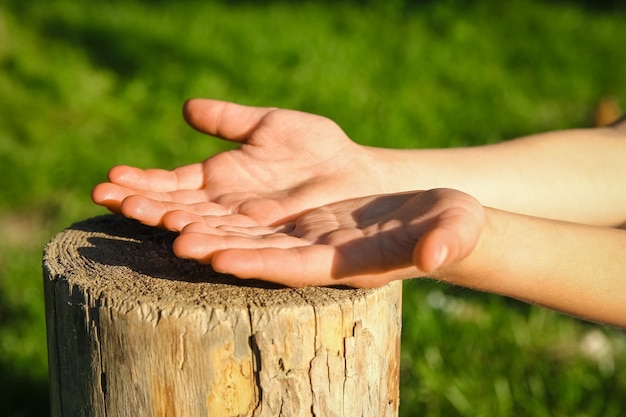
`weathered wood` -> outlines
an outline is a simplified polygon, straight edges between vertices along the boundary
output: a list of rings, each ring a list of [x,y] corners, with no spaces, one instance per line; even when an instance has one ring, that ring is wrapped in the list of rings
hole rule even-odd
[[[110,215],[90,219],[72,226],[52,239],[44,253],[44,273],[52,410],[52,417],[175,416],[375,416],[397,416],[401,304],[401,284],[397,282],[378,289],[365,290],[334,288],[289,289],[254,281],[242,281],[213,272],[209,267],[176,258],[171,252],[172,234],[142,225],[121,217]]]

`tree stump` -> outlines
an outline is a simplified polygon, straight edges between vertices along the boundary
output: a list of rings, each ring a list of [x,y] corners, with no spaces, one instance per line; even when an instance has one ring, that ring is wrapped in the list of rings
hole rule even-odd
[[[51,393],[52,417],[89,416],[165,416],[169,417],[230,416],[397,416],[399,391],[398,382],[401,317],[401,282],[396,282],[377,289],[317,288],[292,289],[255,281],[244,281],[216,273],[208,266],[176,258],[170,250],[175,234],[145,226],[119,216],[107,215],[77,223],[54,237],[45,248],[43,262]]]

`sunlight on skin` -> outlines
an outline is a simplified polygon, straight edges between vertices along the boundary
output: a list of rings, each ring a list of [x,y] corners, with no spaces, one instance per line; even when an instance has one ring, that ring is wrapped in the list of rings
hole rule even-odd
[[[624,121],[617,122],[610,128],[554,131],[480,147],[441,149],[387,149],[362,146],[350,140],[336,123],[324,117],[290,110],[252,107],[206,99],[192,99],[185,103],[184,115],[189,124],[198,131],[240,144],[239,148],[214,155],[202,162],[180,167],[170,171],[119,166],[110,169],[109,181],[96,186],[92,193],[93,201],[115,212],[148,224],[178,231],[195,218],[173,217],[166,224],[163,216],[172,211],[185,211],[198,216],[242,214],[261,224],[270,225],[292,219],[306,211],[332,202],[369,195],[439,188],[454,188],[472,195],[487,206],[528,215],[598,225],[625,224],[626,200],[618,189],[611,186],[612,178],[626,176],[626,167],[623,163]]]
[[[481,232],[483,219],[482,206],[470,196],[454,190],[430,190],[432,191],[375,196],[343,201],[306,212],[293,222],[271,227],[256,225],[252,222],[246,227],[213,216],[205,217],[203,221],[189,224],[175,241],[174,250],[177,256],[212,264],[216,270],[245,278],[255,277],[293,286],[346,284],[363,287],[383,284],[394,279],[422,276],[443,265],[463,258],[471,252]],[[297,269],[297,273],[285,265],[291,265]]]
[[[182,210],[176,210],[165,214],[163,218],[164,225],[167,229],[179,232],[188,225],[195,224],[203,224],[207,226],[215,227],[229,225],[233,225],[245,227],[252,226],[258,226],[258,223],[250,217],[243,214],[206,215],[201,215]]]
[[[211,100],[195,99],[185,103],[184,116],[190,125],[200,131],[226,140],[243,143],[239,148],[214,155],[202,163],[188,165],[170,171],[155,169],[142,170],[126,166],[118,166],[111,169],[108,176],[109,182],[97,185],[92,192],[92,200],[112,211],[154,226],[181,228],[181,217],[166,225],[163,218],[166,213],[181,210],[200,215],[244,214],[263,224],[269,224],[286,219],[304,211],[330,202],[358,196],[378,194],[384,191],[375,168],[374,157],[367,149],[351,141],[335,123],[324,117],[290,110],[251,107]]]
[[[623,232],[606,227],[625,223],[626,202],[620,182],[626,175],[623,157],[626,147],[622,121],[611,127],[548,132],[475,148],[431,149],[392,149],[370,148],[353,143],[335,123],[324,117],[289,110],[250,107],[211,100],[196,99],[185,103],[185,116],[190,125],[202,132],[241,144],[239,148],[214,155],[205,161],[169,171],[118,166],[109,171],[109,182],[97,185],[91,194],[94,202],[143,223],[182,232],[173,245],[176,255],[212,264],[215,270],[244,278],[257,278],[293,286],[321,285],[378,286],[395,279],[427,276],[484,291],[502,294],[586,318],[620,325],[624,303],[621,297],[625,264],[620,262],[626,240]],[[570,303],[592,293],[589,303]],[[600,275],[601,281],[588,279]]]

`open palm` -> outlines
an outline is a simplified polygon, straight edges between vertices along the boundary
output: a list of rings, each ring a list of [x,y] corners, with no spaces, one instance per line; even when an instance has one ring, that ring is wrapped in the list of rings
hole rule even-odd
[[[423,276],[445,265],[449,265],[466,257],[475,247],[484,224],[484,212],[482,206],[470,196],[455,190],[439,189],[423,192],[414,192],[364,197],[337,202],[306,212],[293,221],[270,227],[251,224],[245,227],[232,224],[227,216],[206,216],[200,222],[188,224],[174,243],[174,251],[178,256],[212,264],[216,270],[243,278],[258,278],[296,287],[314,285],[335,285],[340,284],[362,287],[379,286],[395,279]]]
[[[260,224],[271,224],[294,216],[308,209],[336,200],[382,192],[378,174],[374,170],[375,163],[366,148],[351,141],[335,123],[324,117],[290,110],[252,107],[212,100],[195,99],[187,102],[184,108],[185,118],[191,126],[202,132],[227,140],[242,143],[238,148],[214,155],[203,162],[180,167],[173,170],[151,169],[145,170],[127,166],[115,166],[109,173],[109,182],[97,185],[91,194],[94,202],[147,224],[179,230],[187,224],[198,220],[198,216],[240,214]],[[164,215],[174,211],[164,222]]]

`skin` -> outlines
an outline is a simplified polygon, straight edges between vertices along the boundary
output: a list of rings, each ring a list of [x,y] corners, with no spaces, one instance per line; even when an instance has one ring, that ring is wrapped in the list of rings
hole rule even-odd
[[[453,261],[430,276],[434,278],[483,291],[501,294],[534,304],[538,304],[591,321],[626,327],[626,262],[623,257],[626,252],[626,231],[613,228],[592,226],[522,215],[494,209],[485,208],[486,221],[477,245],[469,256],[457,262]]]
[[[508,296],[545,306],[589,320],[626,327],[626,266],[626,231],[622,230],[539,218],[483,207],[469,195],[451,189],[436,189],[431,191],[373,196],[347,200],[311,210],[292,222],[273,227],[224,225],[218,217],[186,226],[174,243],[174,250],[178,256],[212,264],[217,271],[245,278],[259,278],[295,287],[310,285],[346,285],[358,287],[380,286],[393,280],[427,276],[457,285]]]
[[[438,268],[452,259],[466,257],[475,246],[484,222],[484,208],[471,196],[454,190],[439,189],[422,192],[412,192],[363,197],[330,204],[304,213],[294,221],[272,227],[252,225],[245,227],[225,224],[221,217],[206,217],[203,221],[186,226],[173,246],[178,256],[212,264],[216,270],[236,275],[243,278],[259,278],[292,286],[323,285],[348,285],[358,287],[371,287],[383,285],[392,280],[421,276]]]
[[[165,227],[177,231],[190,222],[199,219],[194,215],[242,214],[261,224],[268,224],[294,216],[308,209],[346,198],[383,193],[374,153],[350,140],[335,123],[323,117],[290,110],[250,107],[210,100],[190,100],[185,104],[183,114],[188,123],[201,132],[241,144],[239,148],[218,154],[201,163],[188,165],[169,171],[157,169],[142,170],[134,167],[118,166],[109,171],[109,182],[97,185],[92,193],[93,200],[99,204],[149,225]],[[165,214],[177,210],[177,214],[164,218]]]
[[[212,156],[205,161],[168,171],[120,166],[111,169],[108,182],[96,186],[91,196],[96,203],[144,223],[181,232],[174,245],[176,255],[211,264],[216,270],[243,278],[261,278],[292,286],[345,284],[360,287],[380,286],[392,280],[426,276],[484,291],[502,294],[592,320],[626,326],[626,290],[625,231],[615,228],[626,223],[626,195],[622,186],[626,171],[626,123],[623,119],[610,127],[551,132],[474,148],[397,150],[366,147],[353,143],[335,123],[323,117],[289,110],[251,107],[211,100],[196,99],[186,102],[183,115],[191,126],[204,133],[241,144],[239,148]]]
[[[116,166],[109,171],[108,182],[96,186],[92,193],[94,202],[147,224],[177,231],[204,215],[243,214],[262,224],[269,224],[295,216],[309,209],[348,198],[438,188],[453,188],[470,194],[487,206],[529,215],[598,225],[615,226],[626,223],[626,196],[615,181],[626,176],[626,165],[623,156],[626,151],[626,121],[608,128],[555,131],[491,145],[470,148],[401,150],[367,147],[356,144],[332,121],[324,117],[290,110],[252,107],[206,99],[193,99],[185,102],[183,114],[187,122],[198,131],[240,144],[239,148],[212,156],[203,162],[168,170]],[[182,212],[164,218],[165,214],[177,210]]]

